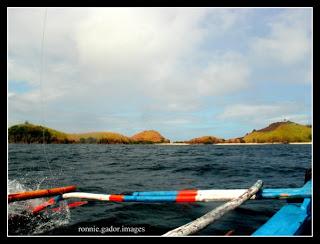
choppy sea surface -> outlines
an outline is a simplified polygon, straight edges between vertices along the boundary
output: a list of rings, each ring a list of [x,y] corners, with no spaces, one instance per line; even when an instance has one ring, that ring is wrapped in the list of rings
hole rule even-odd
[[[73,185],[77,185],[77,191],[95,193],[114,194],[133,191],[171,190],[194,189],[216,189],[249,188],[259,179],[263,180],[265,188],[300,187],[304,184],[304,172],[312,165],[312,145],[284,145],[280,144],[270,145],[199,145],[177,146],[153,145],[107,145],[85,144],[9,144],[8,165],[8,189],[10,193],[22,191]],[[91,201],[87,204],[76,208],[68,209],[66,201],[60,202],[61,211],[44,213],[40,216],[30,216],[26,212],[46,199],[37,199],[20,202],[10,203],[8,207],[9,235],[161,235],[168,231],[194,220],[221,204],[217,202],[199,203],[120,203]],[[232,230],[232,235],[250,235],[287,202],[283,200],[252,200],[246,202],[235,210],[230,212],[197,234],[203,236],[221,236]]]

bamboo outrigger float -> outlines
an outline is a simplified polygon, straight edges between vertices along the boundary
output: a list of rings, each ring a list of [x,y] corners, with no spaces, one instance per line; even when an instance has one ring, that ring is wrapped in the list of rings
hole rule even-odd
[[[59,195],[64,193],[74,191],[76,190],[76,186],[65,186],[67,187],[62,187],[49,189],[39,190],[24,192],[15,193],[11,194],[8,195],[8,201],[10,204],[10,202],[26,200],[31,199],[44,197],[49,196]]]
[[[75,198],[79,198],[83,199],[103,201],[120,202],[199,202],[222,201],[226,201],[234,199],[239,197],[244,194],[248,190],[244,189],[223,189],[219,190],[193,190],[171,191],[161,191],[139,192],[135,192],[124,194],[98,194],[79,192],[64,193],[62,196],[63,199]],[[274,199],[288,199],[305,198],[310,197],[310,191],[308,190],[308,186],[305,186],[301,188],[264,189],[263,189],[250,197],[251,200]]]
[[[222,216],[227,212],[232,210],[249,200],[278,199],[285,199],[289,201],[296,200],[304,201],[301,203],[289,203],[278,211],[271,219],[251,235],[256,236],[279,236],[284,235],[289,236],[301,234],[307,223],[310,223],[311,217],[311,180],[307,181],[303,187],[299,188],[262,189],[262,180],[258,180],[251,188],[247,189],[199,190],[163,191],[134,192],[122,194],[98,194],[79,192],[69,192],[75,190],[75,186],[72,186],[11,194],[8,197],[8,201],[11,202],[24,200],[55,195],[56,196],[39,205],[32,209],[32,214],[38,214],[45,209],[58,203],[59,201],[73,198],[99,201],[122,202],[175,202],[182,203],[220,201],[228,201],[205,215],[183,226],[177,228],[164,234],[163,236],[180,236],[194,234]],[[69,208],[81,206],[89,202],[86,201],[79,201],[68,204]],[[59,208],[54,208],[53,211],[59,211]]]

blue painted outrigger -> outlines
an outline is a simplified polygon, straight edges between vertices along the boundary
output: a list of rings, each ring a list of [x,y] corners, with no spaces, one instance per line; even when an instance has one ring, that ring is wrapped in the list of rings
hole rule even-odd
[[[308,181],[303,187],[294,189],[278,189],[282,192],[281,195],[286,196],[295,193],[295,195],[299,195],[303,199],[303,203],[289,203],[283,207],[274,215],[263,225],[251,235],[253,236],[289,236],[300,235],[304,233],[306,228],[311,222],[311,181]],[[272,199],[272,194],[265,190],[261,192],[266,195],[264,197],[270,196]]]
[[[311,210],[312,189],[311,177],[306,174],[305,179],[305,185],[300,188],[262,188],[262,181],[258,180],[252,187],[247,190],[243,189],[205,190],[158,191],[133,192],[118,194],[97,194],[76,192],[66,193],[52,198],[33,209],[33,214],[37,214],[47,207],[57,203],[62,200],[70,198],[84,198],[92,200],[106,201],[125,202],[180,202],[223,201],[228,200],[230,201],[220,206],[194,221],[164,234],[165,237],[169,233],[174,233],[174,235],[179,232],[181,228],[189,228],[192,224],[197,227],[197,231],[202,229],[213,221],[219,218],[225,213],[237,207],[245,201],[250,199],[254,200],[275,199],[280,199],[287,200],[288,204],[283,207],[263,225],[252,234],[252,236],[282,236],[309,235],[311,227]],[[193,223],[199,220],[203,221],[199,227]],[[212,214],[208,222],[208,214]],[[80,204],[85,202],[76,202]]]

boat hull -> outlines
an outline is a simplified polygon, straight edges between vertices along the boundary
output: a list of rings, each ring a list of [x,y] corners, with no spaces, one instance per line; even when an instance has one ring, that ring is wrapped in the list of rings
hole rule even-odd
[[[304,198],[303,203],[292,203],[288,204],[280,209],[276,214],[257,230],[251,236],[287,236],[302,235],[307,232],[306,228],[310,228],[311,216],[311,198]],[[310,181],[304,186],[312,188],[311,187]]]

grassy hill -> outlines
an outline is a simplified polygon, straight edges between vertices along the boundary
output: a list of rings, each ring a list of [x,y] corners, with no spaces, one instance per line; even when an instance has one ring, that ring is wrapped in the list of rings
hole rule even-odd
[[[132,136],[131,139],[138,143],[168,143],[171,141],[165,138],[158,132],[154,130],[146,130],[148,131],[143,131]]]
[[[49,128],[38,125],[34,125],[26,122],[27,123],[11,126],[8,130],[8,139],[9,143],[74,143],[89,143],[112,144],[127,144],[156,143],[169,142],[169,140],[165,139],[159,132],[155,131],[144,131],[139,133],[132,137],[125,136],[118,133],[110,132],[100,132],[80,133],[76,133],[70,134],[62,132]]]
[[[110,132],[92,132],[90,133],[68,134],[68,139],[70,140],[74,140],[75,142],[84,143],[93,143],[112,144],[129,144],[134,142],[128,137],[118,133]]]
[[[265,128],[258,130],[254,130],[250,133],[248,133],[243,137],[234,138],[228,139],[223,139],[212,136],[204,136],[185,141],[185,143],[194,144],[201,144],[232,143],[282,143],[305,142],[311,142],[312,137],[311,132],[311,126],[298,124],[290,121],[284,122],[277,122],[271,124]]]
[[[16,142],[25,143],[42,143],[43,141],[47,143],[69,143],[68,134],[49,128],[38,125],[34,125],[26,122],[25,124],[22,124],[11,126],[8,131],[8,137],[9,143],[18,143]]]
[[[278,142],[282,143],[299,142],[311,142],[312,138],[311,131],[311,127],[309,126],[299,124],[289,121],[285,122],[278,122],[270,124],[268,127],[258,130],[254,130],[250,133],[244,136],[243,139],[246,143],[271,143]]]

